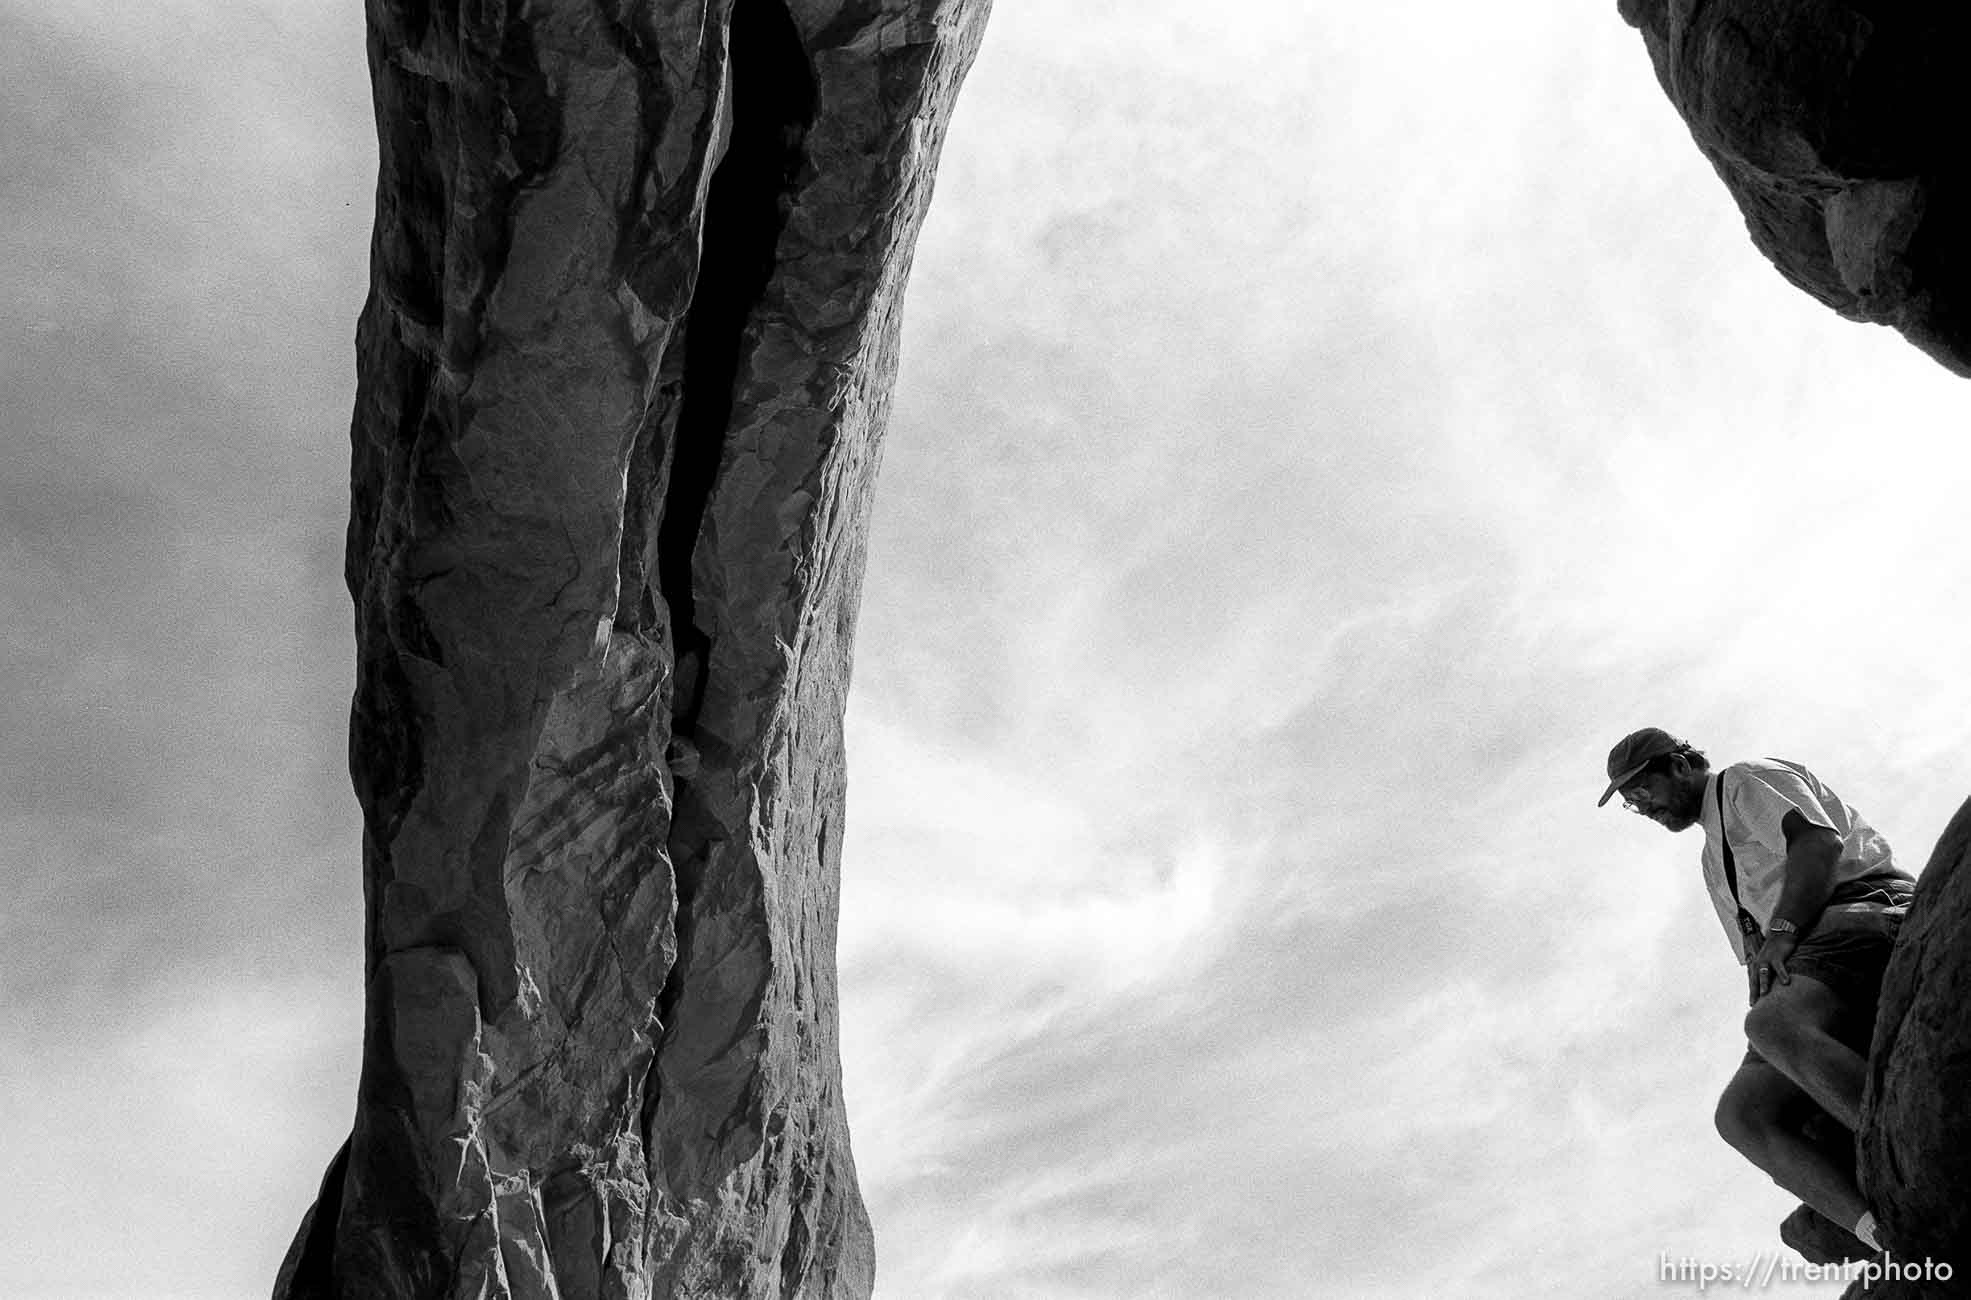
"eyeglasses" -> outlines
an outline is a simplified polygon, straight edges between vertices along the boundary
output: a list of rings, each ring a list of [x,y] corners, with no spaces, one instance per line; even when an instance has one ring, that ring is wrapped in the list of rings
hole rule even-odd
[[[1631,813],[1647,816],[1653,809],[1654,797],[1645,791],[1638,790],[1633,793],[1626,791],[1622,793],[1622,806]]]

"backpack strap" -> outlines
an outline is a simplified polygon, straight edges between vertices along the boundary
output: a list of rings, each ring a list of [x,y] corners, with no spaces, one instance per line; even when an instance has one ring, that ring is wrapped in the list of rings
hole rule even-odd
[[[1727,884],[1733,901],[1738,910],[1737,923],[1741,933],[1749,937],[1759,934],[1760,928],[1753,917],[1740,901],[1734,854],[1731,847],[1725,821],[1726,807],[1723,769],[1719,770],[1716,785],[1716,794],[1720,820],[1720,841]]]

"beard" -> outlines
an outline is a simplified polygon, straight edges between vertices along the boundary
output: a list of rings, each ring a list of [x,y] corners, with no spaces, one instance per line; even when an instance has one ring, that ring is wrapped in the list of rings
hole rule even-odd
[[[1688,810],[1677,808],[1666,808],[1651,814],[1651,819],[1673,833],[1678,833],[1689,829],[1698,823],[1699,810]]]

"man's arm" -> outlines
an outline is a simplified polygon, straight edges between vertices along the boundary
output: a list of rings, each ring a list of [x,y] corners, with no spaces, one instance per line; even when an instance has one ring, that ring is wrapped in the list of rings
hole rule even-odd
[[[1792,922],[1797,931],[1769,933],[1753,958],[1755,988],[1753,1000],[1770,989],[1773,976],[1787,984],[1792,979],[1785,966],[1804,932],[1813,927],[1834,887],[1834,875],[1842,853],[1842,840],[1834,830],[1808,822],[1798,810],[1788,810],[1781,823],[1787,846],[1784,882],[1772,919]]]

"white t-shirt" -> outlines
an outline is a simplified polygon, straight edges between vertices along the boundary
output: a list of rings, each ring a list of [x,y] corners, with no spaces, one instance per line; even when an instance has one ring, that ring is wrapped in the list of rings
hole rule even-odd
[[[1739,898],[1734,903],[1724,869],[1717,796],[1720,773],[1713,773],[1707,782],[1700,821],[1705,839],[1700,861],[1708,891],[1741,965],[1748,959],[1737,919],[1741,903],[1764,931],[1770,924],[1784,884],[1787,844],[1781,824],[1787,811],[1798,811],[1808,824],[1829,828],[1842,838],[1842,854],[1833,874],[1834,885],[1895,869],[1889,843],[1852,808],[1805,767],[1786,760],[1768,759],[1735,763],[1722,770],[1726,804],[1723,826],[1733,851]],[[1788,918],[1804,924],[1806,918]]]

